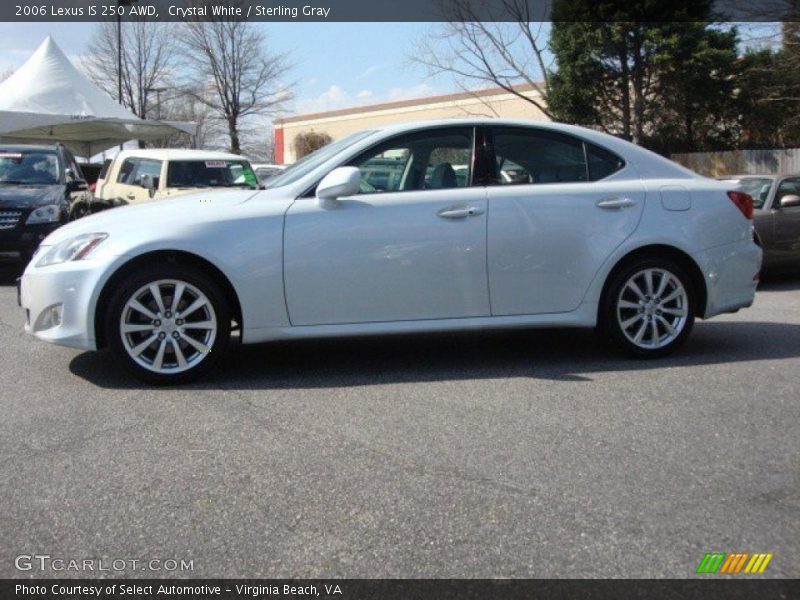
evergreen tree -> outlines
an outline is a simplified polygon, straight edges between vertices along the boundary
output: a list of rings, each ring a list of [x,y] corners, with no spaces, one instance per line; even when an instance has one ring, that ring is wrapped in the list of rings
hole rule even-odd
[[[685,1],[676,9],[675,5],[663,6],[651,0],[625,6],[609,1],[572,0],[559,2],[554,7],[551,46],[558,67],[551,75],[547,98],[550,109],[557,119],[597,128],[666,153],[679,150],[708,149],[730,143],[738,137],[738,127],[735,94],[737,63],[737,35],[735,29],[726,30],[710,25],[710,3]]]

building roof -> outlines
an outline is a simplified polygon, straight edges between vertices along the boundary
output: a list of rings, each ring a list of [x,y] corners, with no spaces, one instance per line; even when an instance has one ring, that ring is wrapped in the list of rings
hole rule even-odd
[[[504,88],[494,87],[471,91],[431,96],[367,105],[358,106],[349,108],[281,117],[274,120],[276,126],[320,118],[327,118],[352,115],[362,113],[385,110],[389,110],[413,106],[420,106],[464,100],[511,93]],[[536,92],[536,88],[531,83],[513,86],[514,90],[519,93]]]

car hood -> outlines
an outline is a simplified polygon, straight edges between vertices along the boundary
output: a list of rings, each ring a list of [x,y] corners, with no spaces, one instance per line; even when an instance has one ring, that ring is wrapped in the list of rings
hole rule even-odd
[[[0,209],[17,208],[22,209],[54,204],[60,204],[64,198],[64,190],[62,185],[14,185],[0,184]]]
[[[171,232],[198,224],[223,221],[235,218],[244,204],[255,207],[259,214],[265,216],[282,214],[288,206],[284,195],[275,190],[234,190],[222,192],[199,192],[168,199],[161,199],[141,204],[116,207],[74,221],[56,230],[42,242],[42,246],[49,246],[85,233],[107,232],[111,237],[137,235],[151,235],[169,236]]]

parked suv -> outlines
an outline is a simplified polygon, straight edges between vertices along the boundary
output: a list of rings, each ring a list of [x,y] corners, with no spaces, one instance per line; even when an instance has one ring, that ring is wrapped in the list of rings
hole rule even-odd
[[[234,188],[238,187],[258,189],[259,183],[250,163],[242,157],[232,154],[197,150],[148,149],[121,151],[104,171],[97,182],[92,212],[124,204],[135,204],[209,188]]]
[[[82,213],[90,198],[88,186],[74,157],[64,146],[59,144],[50,146],[12,145],[0,145],[0,252],[18,253],[26,262],[40,243],[48,234],[73,217]]]

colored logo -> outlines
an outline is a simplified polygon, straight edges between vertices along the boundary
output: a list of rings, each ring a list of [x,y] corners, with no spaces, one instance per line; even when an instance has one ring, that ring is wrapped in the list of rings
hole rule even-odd
[[[767,566],[773,557],[773,553],[728,553],[715,552],[706,554],[697,569],[695,573],[706,574],[760,574],[764,572]]]

